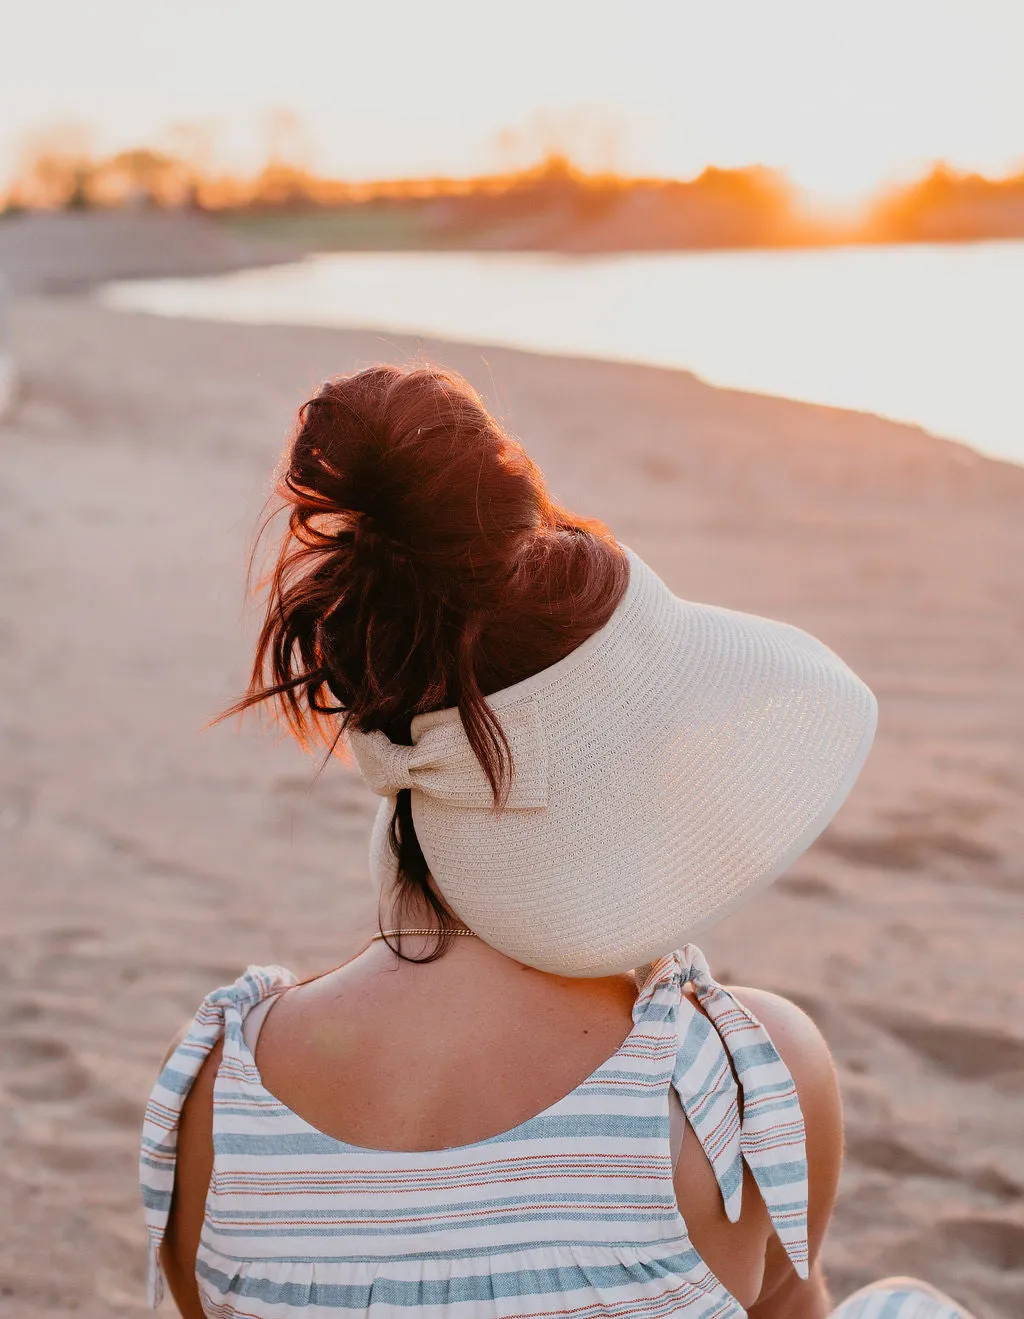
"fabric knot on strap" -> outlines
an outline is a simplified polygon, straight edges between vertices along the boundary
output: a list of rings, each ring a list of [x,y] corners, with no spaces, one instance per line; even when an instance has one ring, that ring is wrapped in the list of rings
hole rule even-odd
[[[701,950],[691,943],[652,966],[634,1008],[634,1017],[657,1015],[660,999],[666,1019],[676,1023],[678,1044],[672,1082],[687,1117],[714,1171],[728,1219],[734,1223],[740,1217],[744,1162],[752,1171],[775,1231],[800,1277],[808,1277],[807,1210],[808,1187],[804,1121],[793,1079],[761,1022],[730,993],[714,980]],[[692,984],[701,1012],[682,991]]]
[[[363,780],[373,792],[388,798],[405,789],[413,789],[442,802],[463,808],[489,809],[494,806],[494,793],[461,722],[446,711],[415,717],[412,726],[413,745],[394,744],[382,731],[363,733],[352,730],[346,736]],[[540,808],[548,803],[548,771],[546,739],[534,701],[526,700],[501,710],[498,718],[512,753],[512,781],[505,807],[516,809]]]
[[[158,1305],[165,1289],[159,1252],[166,1232],[173,1194],[180,1114],[189,1091],[216,1043],[225,1035],[225,1053],[240,1043],[242,1018],[249,1009],[278,990],[296,983],[295,975],[279,966],[251,966],[233,983],[214,990],[205,996],[188,1030],[162,1068],[146,1108],[141,1139],[140,1168],[148,1238],[148,1273],[147,1294],[150,1307]]]

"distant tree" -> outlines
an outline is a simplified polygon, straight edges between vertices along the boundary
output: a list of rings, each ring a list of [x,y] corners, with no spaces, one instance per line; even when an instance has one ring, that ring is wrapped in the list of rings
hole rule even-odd
[[[71,191],[65,203],[65,208],[69,210],[86,210],[93,204],[90,188],[94,175],[94,170],[90,167],[84,167],[75,171]]]
[[[217,125],[212,121],[178,122],[168,132],[169,152],[179,161],[183,179],[183,190],[180,205],[193,210],[203,210],[207,204],[206,191],[213,176],[216,151]]]
[[[146,147],[136,147],[119,152],[106,163],[105,170],[121,183],[123,199],[130,204],[153,207],[174,203],[184,192],[183,170],[180,162],[171,155]]]
[[[83,125],[70,121],[58,121],[30,132],[21,142],[15,174],[9,192],[23,205],[30,207],[82,209],[92,204],[97,162],[91,150],[91,131]]]
[[[1024,174],[993,180],[977,174],[961,173],[940,162],[925,176],[883,195],[869,214],[863,227],[863,235],[872,241],[899,242],[961,241],[985,238],[1007,238],[1024,236]]]
[[[312,171],[314,151],[312,142],[307,131],[299,118],[289,110],[278,108],[268,113],[264,120],[266,147],[265,163],[252,184],[251,201],[257,205],[287,208],[308,204],[315,199],[315,178]]]
[[[543,110],[534,111],[521,126],[502,128],[493,140],[491,149],[501,171],[508,174],[531,173],[537,162],[570,161],[572,170],[594,172],[607,177],[620,172],[629,126],[618,113],[605,106],[583,104],[557,111]]]
[[[308,172],[313,169],[315,153],[313,143],[308,131],[298,116],[292,111],[282,108],[276,108],[268,113],[264,119],[267,164],[271,166],[289,166],[299,171]]]

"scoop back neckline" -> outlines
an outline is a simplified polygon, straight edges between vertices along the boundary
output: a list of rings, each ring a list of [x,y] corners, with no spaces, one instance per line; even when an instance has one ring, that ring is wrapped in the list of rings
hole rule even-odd
[[[552,1115],[590,1085],[619,1058],[626,1047],[645,1023],[642,1019],[633,1021],[629,1031],[615,1051],[574,1087],[545,1108],[521,1122],[492,1135],[479,1140],[456,1145],[414,1150],[359,1145],[331,1135],[308,1121],[267,1088],[259,1071],[254,1052],[246,1042],[243,1031],[239,1028],[239,1047],[259,1089],[286,1114],[303,1126],[311,1133],[347,1151],[361,1155],[383,1157],[393,1156],[407,1159],[457,1154],[492,1144],[513,1140],[531,1125]],[[265,999],[261,998],[247,1007],[245,1013],[239,1013],[240,1023],[244,1023],[245,1015]],[[637,1002],[645,990],[638,989]],[[282,986],[279,993],[294,986]],[[666,1108],[668,1102],[666,1088]]]

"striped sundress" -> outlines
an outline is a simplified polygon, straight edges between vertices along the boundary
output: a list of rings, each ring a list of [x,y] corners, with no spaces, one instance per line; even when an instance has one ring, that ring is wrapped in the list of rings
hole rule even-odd
[[[149,1302],[155,1306],[163,1291],[159,1257],[173,1190],[178,1121],[185,1097],[204,1060],[222,1035],[225,1042],[213,1100],[214,1165],[195,1270],[204,1311],[212,1319],[279,1319],[301,1313],[317,1319],[451,1314],[456,1319],[544,1319],[550,1317],[638,1319],[742,1319],[746,1312],[706,1266],[691,1244],[675,1200],[670,1149],[669,1089],[675,1088],[690,1127],[710,1160],[729,1220],[740,1216],[743,1162],[750,1167],[780,1240],[799,1275],[807,1275],[807,1175],[803,1121],[792,1078],[760,1023],[712,978],[700,949],[689,945],[649,968],[633,1010],[633,1029],[616,1053],[567,1096],[508,1132],[467,1145],[429,1152],[376,1151],[337,1140],[316,1129],[266,1091],[242,1032],[246,1013],[296,979],[280,967],[252,967],[233,984],[207,995],[186,1037],[164,1066],[149,1100],[142,1137],[141,1176],[149,1239]],[[835,1312],[837,1319],[959,1319],[963,1312],[908,1287],[904,1303],[892,1287],[858,1294]],[[692,984],[703,1014],[682,990]]]

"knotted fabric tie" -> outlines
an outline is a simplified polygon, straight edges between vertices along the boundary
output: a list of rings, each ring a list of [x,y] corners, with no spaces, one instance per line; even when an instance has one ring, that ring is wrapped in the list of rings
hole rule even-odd
[[[634,1017],[652,1012],[662,990],[671,990],[666,1018],[677,1025],[678,1047],[672,1081],[685,1113],[715,1173],[728,1219],[734,1223],[740,1217],[744,1161],[752,1171],[776,1232],[800,1278],[808,1277],[807,1212],[808,1188],[804,1122],[794,1082],[763,1025],[711,976],[707,961],[697,946],[690,944],[652,966],[634,1010]],[[703,1012],[681,991],[691,983]]]
[[[404,789],[414,789],[441,802],[472,809],[491,809],[494,805],[494,793],[460,721],[444,711],[446,718],[431,714],[415,717],[412,728],[413,745],[394,744],[381,730],[368,733],[350,731],[346,737],[364,781],[373,792],[389,798]],[[513,769],[510,792],[504,806],[515,809],[540,808],[548,802],[548,771],[546,739],[534,700],[525,700],[500,710],[498,717],[512,754]]]
[[[141,1137],[140,1172],[148,1239],[148,1270],[147,1293],[149,1307],[156,1308],[164,1293],[164,1280],[159,1254],[167,1229],[175,1180],[179,1122],[184,1102],[200,1070],[221,1036],[228,1034],[224,1055],[241,1041],[241,1019],[244,1012],[276,990],[297,983],[293,974],[278,966],[251,967],[231,985],[221,987],[205,997],[188,1030],[164,1064],[147,1104]]]

